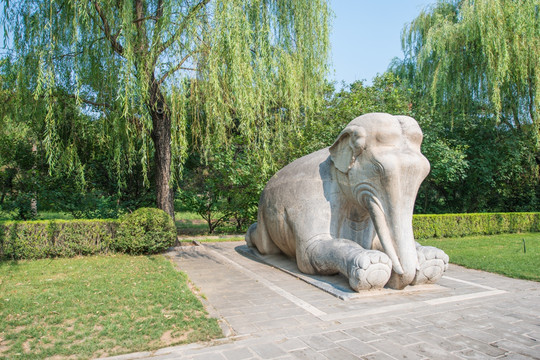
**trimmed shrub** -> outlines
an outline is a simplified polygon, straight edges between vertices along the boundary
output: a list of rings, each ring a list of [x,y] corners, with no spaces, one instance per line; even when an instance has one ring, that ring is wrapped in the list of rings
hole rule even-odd
[[[171,217],[162,210],[155,208],[141,208],[131,213],[126,215],[121,218],[113,246],[116,251],[132,254],[148,254],[157,253],[164,250],[173,245],[176,239],[176,227]]]
[[[33,259],[49,257],[68,257],[86,255],[105,254],[116,251],[134,254],[156,253],[166,249],[174,244],[176,237],[176,229],[171,217],[159,209],[142,208],[118,220],[56,220],[34,221],[16,221],[0,222],[0,259]],[[413,220],[414,235],[418,239],[467,236],[472,235],[487,235],[503,233],[530,232],[540,232],[540,213],[483,213],[473,214],[414,215]]]
[[[429,215],[415,215],[413,218],[413,227],[415,238],[420,239],[433,238],[456,237],[475,235],[488,235],[504,233],[529,232],[540,232],[540,213],[475,213],[471,214],[451,214]]]
[[[109,253],[117,224],[117,220],[49,220],[45,221],[11,221],[0,223],[0,259],[33,259],[49,257],[67,257]]]

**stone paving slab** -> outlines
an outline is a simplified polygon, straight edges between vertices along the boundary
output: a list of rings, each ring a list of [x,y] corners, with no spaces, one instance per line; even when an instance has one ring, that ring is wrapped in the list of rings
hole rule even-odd
[[[322,290],[340,299],[345,301],[373,296],[378,296],[399,293],[402,295],[410,292],[431,291],[442,289],[438,284],[430,284],[414,286],[409,286],[402,290],[396,290],[388,288],[358,292],[354,291],[349,285],[348,279],[341,274],[329,276],[321,275],[311,275],[302,273],[298,268],[295,261],[282,254],[274,255],[262,255],[254,248],[244,245],[240,245],[234,249],[241,254],[263,262],[281,270]]]
[[[210,343],[192,344],[161,349],[157,351],[122,355],[111,359],[441,359],[540,359],[540,283],[513,279],[452,265],[436,287],[419,291],[395,291],[354,298],[344,301],[291,274],[241,253],[242,242],[227,242],[175,248],[167,253],[180,270],[184,271],[206,297],[205,304],[211,315],[219,319],[226,337]]]

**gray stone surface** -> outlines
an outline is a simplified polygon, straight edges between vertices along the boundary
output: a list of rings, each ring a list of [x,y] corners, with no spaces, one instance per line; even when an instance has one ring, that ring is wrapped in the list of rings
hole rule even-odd
[[[264,255],[284,254],[296,260],[298,268],[302,273],[326,275],[341,273],[348,280],[344,286],[359,291],[388,287],[400,290],[411,284],[435,283],[448,267],[448,256],[440,249],[422,246],[415,242],[412,227],[413,208],[418,188],[430,169],[429,161],[421,154],[422,131],[414,118],[380,113],[369,113],[356,118],[345,127],[332,146],[305,156],[284,167],[269,180],[261,195],[256,223],[251,226],[246,235],[246,243]]]
[[[243,242],[208,244],[175,249],[167,254],[204,294],[206,307],[230,332],[229,337],[209,343],[193,344],[166,348],[158,351],[123,355],[116,359],[236,359],[261,359],[265,358],[290,359],[540,359],[540,283],[506,278],[498,275],[467,269],[452,265],[437,284],[442,289],[414,293],[396,292],[344,301],[270,265],[248,258],[237,251]]]
[[[340,299],[345,301],[375,296],[389,295],[399,291],[406,293],[416,293],[424,291],[431,291],[444,290],[438,284],[421,284],[413,286],[408,286],[401,290],[395,290],[390,288],[372,289],[360,292],[354,291],[349,285],[348,280],[343,274],[325,275],[315,275],[305,274],[300,271],[295,261],[283,254],[264,255],[259,253],[256,249],[245,245],[235,248],[239,253],[263,262],[277,268],[322,290]]]

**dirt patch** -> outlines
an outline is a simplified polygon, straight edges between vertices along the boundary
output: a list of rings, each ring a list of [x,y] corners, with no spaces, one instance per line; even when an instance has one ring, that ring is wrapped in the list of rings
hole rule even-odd
[[[66,356],[58,355],[54,355],[54,356],[46,358],[44,359],[47,360],[65,360],[75,359],[79,358],[75,355]]]
[[[27,339],[22,345],[22,348],[24,353],[27,354],[31,353],[31,347],[30,345],[31,339]]]
[[[176,331],[172,330],[165,331],[162,335],[159,341],[160,341],[161,345],[167,346],[180,343],[186,341],[191,333],[193,333],[193,329],[191,329],[186,332],[182,332],[180,333]]]
[[[75,340],[69,345],[71,346],[75,346],[83,344],[86,340],[87,339],[77,339],[79,340]]]
[[[16,334],[21,332],[26,329],[26,326],[19,326],[15,327],[12,331],[13,333],[17,333]]]
[[[67,319],[69,320],[65,320],[62,324],[62,327],[65,331],[70,332],[74,331],[74,324],[76,323],[76,319]]]
[[[39,343],[39,347],[45,349],[50,349],[50,348],[54,347],[54,343],[50,342],[52,343],[45,343],[41,341]]]
[[[107,357],[120,353],[125,353],[126,351],[126,349],[122,347],[117,345],[108,351],[107,352],[103,351],[98,352],[93,354],[92,358],[102,358]]]
[[[0,355],[1,355],[6,352],[10,350],[11,348],[10,342],[6,340],[1,337],[0,338]]]

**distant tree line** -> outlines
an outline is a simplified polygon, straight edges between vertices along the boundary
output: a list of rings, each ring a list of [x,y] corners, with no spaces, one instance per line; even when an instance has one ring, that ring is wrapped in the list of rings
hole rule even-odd
[[[424,133],[423,152],[430,161],[432,171],[419,190],[415,212],[422,213],[533,211],[540,209],[540,134],[538,84],[540,80],[540,14],[538,0],[442,1],[424,11],[403,30],[404,59],[394,59],[387,72],[376,77],[369,86],[363,81],[338,86],[323,82],[327,57],[328,6],[325,1],[309,2],[220,1],[216,8],[205,8],[207,2],[185,1],[181,15],[159,1],[143,3],[148,7],[103,12],[105,2],[91,1],[88,9],[75,2],[52,1],[51,9],[80,17],[69,31],[52,24],[57,41],[51,50],[47,36],[29,41],[42,27],[29,17],[18,17],[23,11],[37,11],[37,7],[17,7],[3,18],[18,19],[13,27],[28,31],[18,42],[14,53],[0,60],[0,216],[30,219],[42,211],[65,211],[77,217],[114,217],[142,206],[157,204],[170,211],[170,198],[164,206],[156,190],[164,180],[155,131],[159,117],[169,116],[170,168],[167,183],[177,208],[201,213],[212,231],[223,223],[232,223],[240,232],[255,219],[259,195],[270,176],[289,161],[331,144],[345,125],[352,119],[369,111],[410,115],[419,121]],[[184,24],[187,35],[171,38],[174,56],[159,57],[153,48]],[[164,65],[151,69],[142,47]],[[158,94],[151,95],[152,74],[162,79]],[[226,23],[238,10],[243,11],[245,23]],[[182,67],[192,67],[199,76],[186,76]],[[124,49],[127,59],[115,49],[115,42]],[[95,35],[78,33],[89,26]],[[320,27],[307,29],[318,18]],[[191,53],[191,62],[180,62]],[[212,16],[220,8],[222,18]],[[27,3],[50,4],[35,0]],[[297,20],[302,14],[310,19]]]

